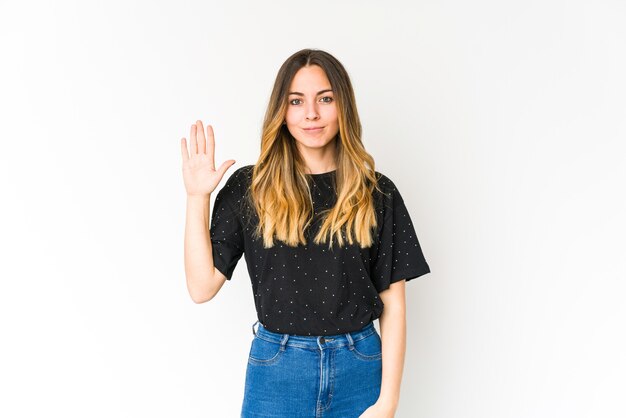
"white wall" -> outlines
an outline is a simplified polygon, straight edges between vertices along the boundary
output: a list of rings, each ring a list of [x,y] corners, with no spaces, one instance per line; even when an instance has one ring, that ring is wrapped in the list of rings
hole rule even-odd
[[[397,183],[409,208],[432,273],[408,283],[408,346],[398,418],[621,417],[626,415],[625,261],[626,97],[626,4],[621,1],[504,1],[340,2],[246,1],[145,2],[123,1],[0,2],[0,185],[2,189],[0,287],[0,415],[7,417],[238,417],[255,310],[244,259],[218,296],[208,304],[194,305],[186,291],[183,261],[185,194],[181,172],[180,141],[196,118],[215,126],[218,164],[233,157],[236,168],[256,162],[262,118],[277,69],[290,54],[304,47],[325,49],[343,62],[352,77],[364,130],[364,141],[379,169]]]

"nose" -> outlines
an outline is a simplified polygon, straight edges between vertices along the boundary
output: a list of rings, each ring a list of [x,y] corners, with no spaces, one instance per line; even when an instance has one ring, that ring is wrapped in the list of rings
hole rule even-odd
[[[318,114],[316,103],[313,103],[309,104],[306,110],[306,119],[309,120],[315,120],[319,118],[319,112]]]

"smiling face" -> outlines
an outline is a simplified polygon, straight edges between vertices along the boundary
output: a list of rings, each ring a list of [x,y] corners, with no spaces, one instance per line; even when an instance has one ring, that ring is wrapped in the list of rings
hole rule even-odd
[[[285,120],[287,128],[296,141],[296,145],[302,154],[319,154],[315,157],[325,159],[326,152],[334,153],[335,139],[339,129],[336,105],[330,83],[323,69],[317,65],[311,65],[300,69],[295,75],[290,86],[288,98],[288,105]]]

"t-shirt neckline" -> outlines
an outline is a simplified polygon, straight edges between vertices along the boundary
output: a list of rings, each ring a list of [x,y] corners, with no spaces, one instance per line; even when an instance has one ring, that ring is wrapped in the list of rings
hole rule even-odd
[[[306,174],[308,175],[315,178],[321,177],[328,176],[332,175],[336,173],[337,169],[331,171],[323,173],[318,173],[314,174],[310,173]]]

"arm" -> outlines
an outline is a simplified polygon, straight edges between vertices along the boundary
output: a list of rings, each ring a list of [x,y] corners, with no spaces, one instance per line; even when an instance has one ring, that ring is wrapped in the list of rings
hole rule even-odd
[[[214,160],[214,153],[215,143],[212,125],[207,125],[207,134],[205,138],[203,123],[199,120],[191,126],[190,135],[191,144],[188,148],[186,138],[181,139],[181,151],[183,163],[182,171],[187,195],[187,204],[184,246],[184,259],[187,287],[192,300],[196,303],[203,303],[213,298],[225,282],[226,278],[214,265],[209,227],[210,201],[210,195],[217,186],[227,170],[236,160],[225,161],[216,171]]]
[[[378,402],[386,406],[386,409],[392,411],[392,417],[396,409],[399,401],[401,381],[402,377],[406,347],[406,319],[405,280],[401,280],[391,284],[389,288],[379,294],[384,304],[384,309],[379,320],[382,344],[382,358],[383,364],[381,390]]]
[[[226,281],[226,277],[218,270],[214,266],[209,227],[210,201],[210,194],[202,196],[198,195],[188,196],[184,245],[184,259],[187,288],[192,299],[196,303],[202,303],[211,300]]]

